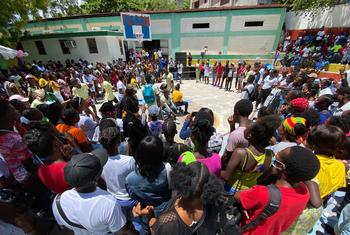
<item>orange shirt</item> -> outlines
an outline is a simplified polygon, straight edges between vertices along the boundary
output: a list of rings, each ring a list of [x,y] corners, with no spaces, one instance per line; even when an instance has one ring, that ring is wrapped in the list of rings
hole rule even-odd
[[[57,127],[56,128],[59,132],[64,133],[66,132],[72,136],[78,144],[86,143],[90,143],[89,142],[86,135],[84,131],[77,127],[64,124],[59,124],[55,126]]]

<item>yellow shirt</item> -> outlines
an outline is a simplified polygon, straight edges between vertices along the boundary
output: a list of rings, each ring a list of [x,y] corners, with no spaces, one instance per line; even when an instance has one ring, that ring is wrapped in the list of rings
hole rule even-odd
[[[49,84],[50,85],[53,92],[59,92],[60,91],[60,87],[58,83],[54,81],[50,81]]]
[[[81,88],[73,87],[72,92],[73,96],[75,97],[79,97],[85,100],[89,98],[89,90],[88,86],[84,83],[81,83]]]
[[[135,77],[132,77],[130,81],[130,84],[135,88],[137,88],[137,82]]]
[[[316,155],[320,162],[320,170],[316,176],[313,180],[315,182],[319,185],[320,194],[321,198],[323,198],[338,190],[338,189],[346,186],[346,179],[345,164],[339,160],[338,160],[333,157],[329,157],[325,155],[320,154],[316,154]]]
[[[103,81],[103,88],[105,91],[105,100],[109,101],[113,101],[115,98],[115,97],[113,93],[113,86],[107,81]]]
[[[174,103],[180,102],[184,101],[182,100],[183,98],[183,94],[182,92],[178,90],[174,90],[172,96],[172,98]]]

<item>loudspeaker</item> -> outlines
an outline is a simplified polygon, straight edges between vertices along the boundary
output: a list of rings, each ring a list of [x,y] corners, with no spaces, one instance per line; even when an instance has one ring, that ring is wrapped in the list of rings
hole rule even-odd
[[[184,65],[184,68],[187,64],[186,62],[187,56],[186,52],[176,52],[175,55],[175,62],[179,61],[180,62]]]

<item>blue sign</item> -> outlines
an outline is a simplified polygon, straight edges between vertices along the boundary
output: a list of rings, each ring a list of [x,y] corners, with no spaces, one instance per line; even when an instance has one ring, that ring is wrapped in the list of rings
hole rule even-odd
[[[150,15],[133,13],[121,13],[121,17],[124,31],[124,36],[126,40],[151,41],[152,40],[151,35],[151,22]]]

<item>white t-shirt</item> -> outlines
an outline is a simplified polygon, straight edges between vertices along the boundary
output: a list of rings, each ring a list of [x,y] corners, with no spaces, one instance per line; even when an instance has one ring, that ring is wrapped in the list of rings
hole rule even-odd
[[[348,70],[344,72],[347,74],[347,80],[349,87],[350,85],[350,70]]]
[[[308,57],[310,52],[310,49],[307,47],[306,47],[302,50],[303,52],[302,57]]]
[[[102,177],[106,183],[107,187],[107,191],[120,200],[129,200],[130,198],[127,191],[125,187],[126,182],[125,179],[129,173],[135,170],[135,160],[130,156],[122,155],[118,154],[118,155],[109,157],[107,162],[103,168]]]
[[[122,90],[124,92],[126,90],[126,86],[124,84],[120,79],[117,83],[117,88],[119,93],[119,90]]]
[[[91,118],[83,114],[80,114],[80,119],[78,123],[78,127],[83,130],[86,134],[89,140],[91,141],[93,138],[96,126],[97,126],[97,123]]]
[[[262,89],[265,90],[265,89],[269,89],[278,82],[278,78],[276,77],[272,78],[268,75],[262,82]]]
[[[183,72],[183,64],[181,63],[177,65],[178,70],[178,74],[182,74]]]
[[[248,89],[244,91],[241,96],[241,99],[249,99],[249,94],[252,94],[252,92],[254,88],[254,84],[247,84],[245,87],[245,89]]]
[[[56,205],[56,197],[52,206],[54,216],[58,224],[62,225],[74,231],[74,235],[95,235],[106,234],[110,232],[114,233],[121,229],[126,224],[126,219],[119,206],[115,197],[114,197],[109,193],[97,187],[95,191],[90,193],[79,193],[74,189],[68,190],[61,194],[60,204],[67,218],[72,222],[82,225],[87,230],[74,227],[68,224],[63,220],[58,211]]]

